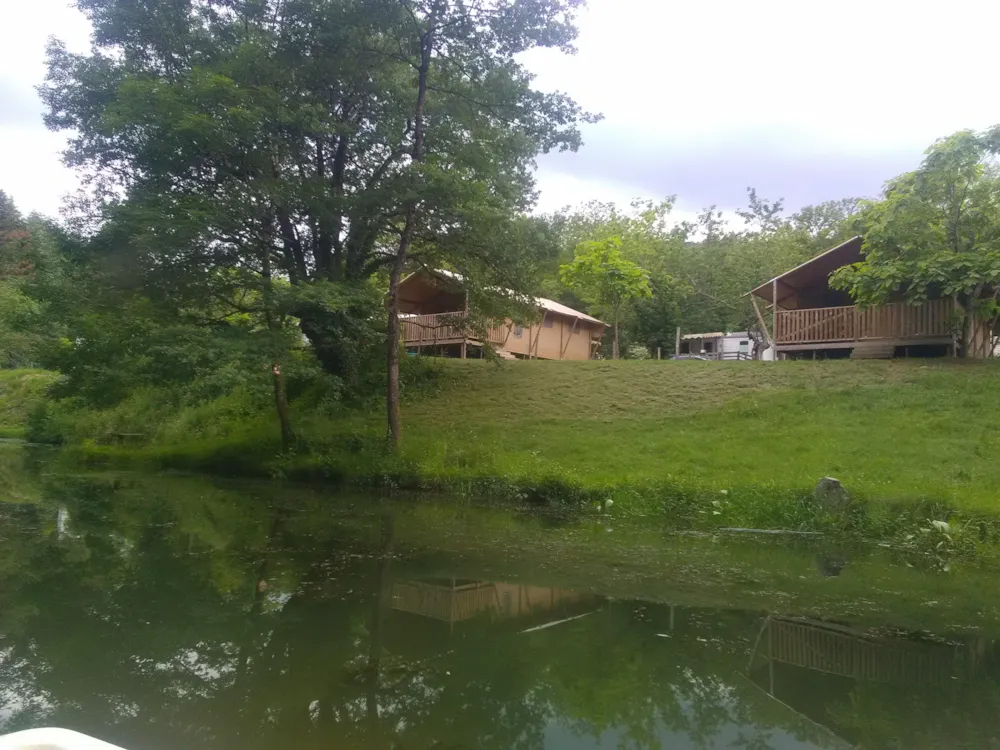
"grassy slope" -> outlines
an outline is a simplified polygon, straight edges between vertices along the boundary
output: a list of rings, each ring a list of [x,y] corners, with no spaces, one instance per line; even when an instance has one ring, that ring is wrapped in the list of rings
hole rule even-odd
[[[992,363],[913,361],[882,362],[718,363],[688,362],[525,362],[497,364],[447,361],[437,393],[404,407],[404,455],[423,476],[446,477],[475,476],[548,477],[589,487],[667,482],[709,490],[768,484],[778,489],[805,489],[830,473],[864,495],[893,499],[930,497],[972,508],[996,508],[1000,493],[1000,368]],[[330,424],[303,420],[304,431],[318,444],[335,450],[339,436],[382,433],[381,416],[378,412]]]

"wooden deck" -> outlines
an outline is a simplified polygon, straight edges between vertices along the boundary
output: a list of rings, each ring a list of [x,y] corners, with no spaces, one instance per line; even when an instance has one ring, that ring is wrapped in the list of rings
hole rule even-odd
[[[466,315],[463,311],[429,315],[412,315],[401,318],[401,337],[407,347],[418,347],[454,344],[466,342],[471,343],[480,343],[479,339],[471,335],[461,324]],[[510,333],[510,327],[506,324],[490,325],[487,339],[489,343],[500,346],[506,342]]]
[[[819,345],[828,345],[832,348],[843,348],[862,341],[897,341],[899,345],[929,343],[947,343],[951,341],[953,302],[949,300],[936,300],[917,306],[901,303],[891,304],[876,308],[862,309],[854,306],[776,311],[774,325],[774,338],[778,349],[790,350],[808,348],[823,348]]]

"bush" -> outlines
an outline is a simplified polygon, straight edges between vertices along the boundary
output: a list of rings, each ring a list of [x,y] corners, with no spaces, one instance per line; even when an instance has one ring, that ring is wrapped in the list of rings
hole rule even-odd
[[[651,359],[651,355],[646,347],[642,345],[630,345],[626,351],[626,358],[634,360],[646,360]]]

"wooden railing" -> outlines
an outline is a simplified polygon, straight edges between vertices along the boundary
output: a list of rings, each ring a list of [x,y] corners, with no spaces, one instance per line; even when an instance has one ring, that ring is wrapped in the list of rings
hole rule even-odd
[[[905,339],[942,338],[950,335],[953,304],[950,300],[936,300],[917,306],[901,303],[863,309],[855,306],[776,311],[774,341],[779,345],[845,342],[878,339]]]
[[[477,338],[461,324],[463,318],[467,317],[466,312],[455,312],[427,315],[411,315],[400,318],[401,336],[406,346],[431,346],[441,343],[453,343]],[[509,331],[507,323],[491,323],[488,332],[488,339],[490,343],[501,345],[506,342]]]

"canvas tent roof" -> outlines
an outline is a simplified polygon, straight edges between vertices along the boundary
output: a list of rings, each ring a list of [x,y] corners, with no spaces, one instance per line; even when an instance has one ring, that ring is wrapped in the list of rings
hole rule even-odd
[[[535,298],[536,303],[544,310],[551,312],[604,326],[610,325],[598,319],[578,311],[548,298]],[[441,278],[454,280],[460,282],[463,280],[460,274],[450,271],[442,269],[436,269],[433,271],[424,271]],[[402,284],[422,271],[418,271],[403,279]]]
[[[841,267],[863,260],[861,236],[857,236],[841,244],[764,283],[749,293],[772,303],[776,302],[780,305],[783,300],[794,297],[797,291],[826,281],[831,273]],[[775,283],[777,282],[777,300],[772,299]]]

